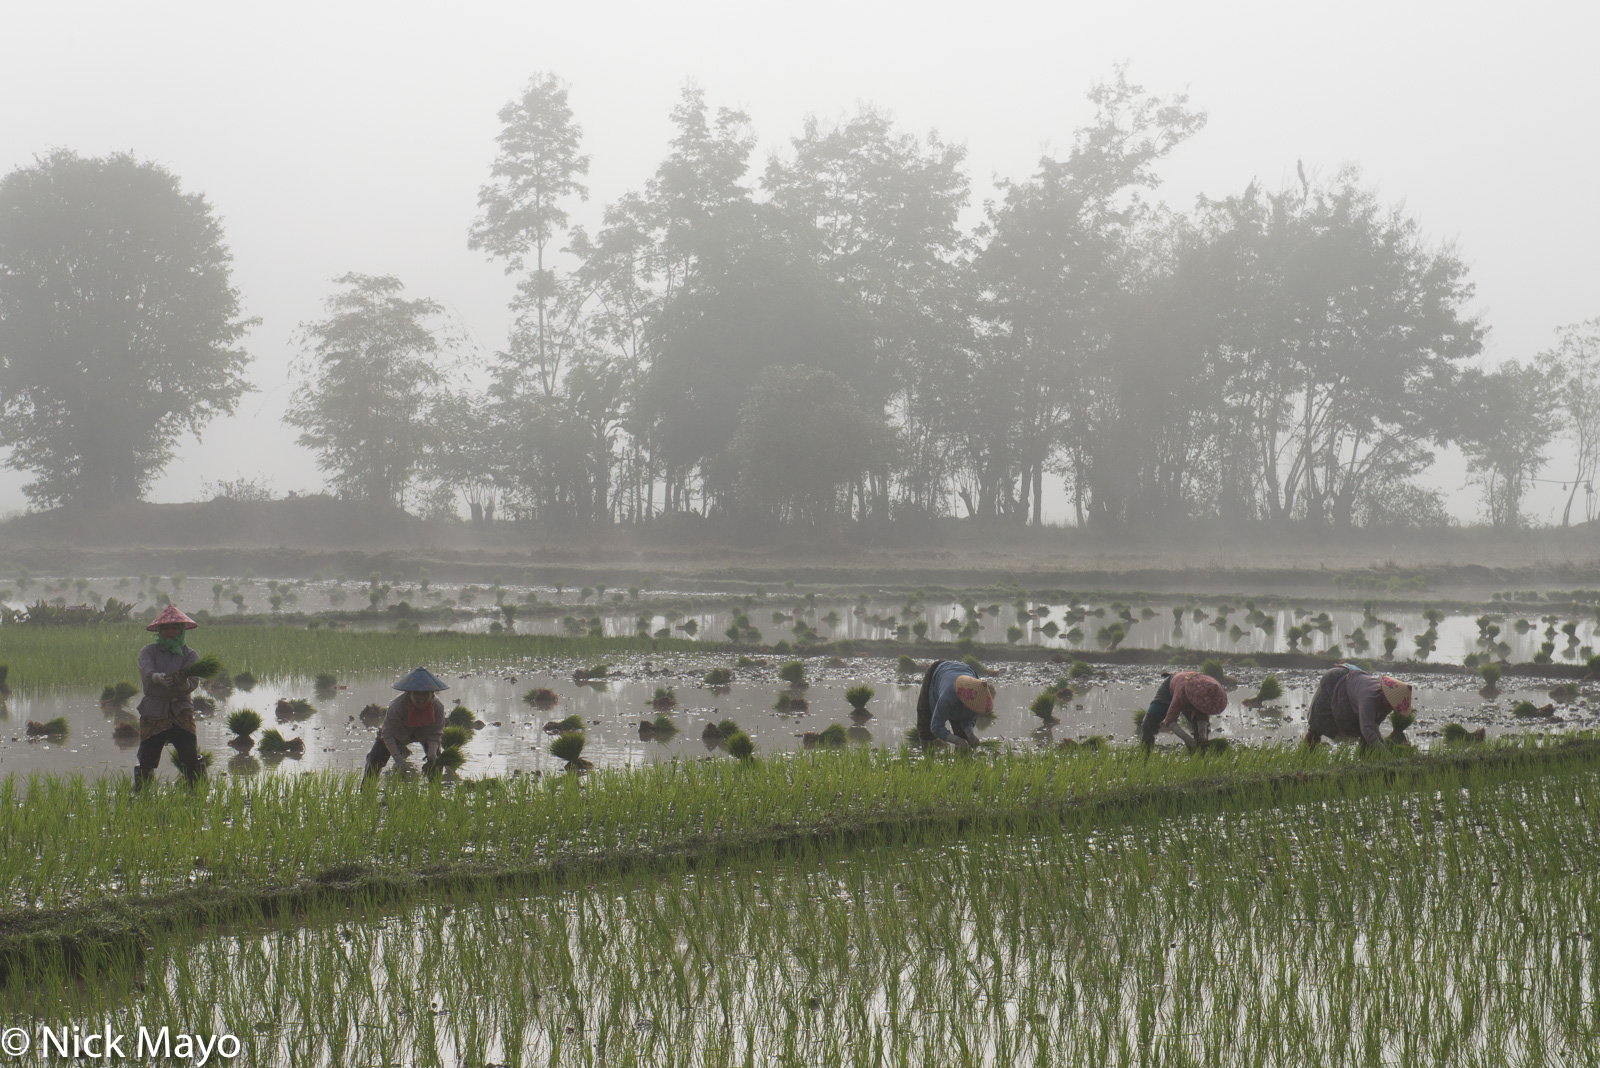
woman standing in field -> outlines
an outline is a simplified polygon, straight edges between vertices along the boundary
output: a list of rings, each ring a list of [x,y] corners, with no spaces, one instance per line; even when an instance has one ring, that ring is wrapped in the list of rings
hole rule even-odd
[[[202,771],[197,744],[192,693],[199,685],[199,679],[182,677],[182,669],[199,661],[199,654],[185,644],[185,632],[199,625],[174,605],[169,604],[145,629],[157,633],[157,639],[140,650],[138,663],[144,695],[137,708],[140,718],[140,735],[134,779],[136,789],[153,777],[166,744],[174,745],[177,753],[177,764],[187,780],[193,781]]]
[[[1226,691],[1216,679],[1197,671],[1181,671],[1165,677],[1149,705],[1141,725],[1141,741],[1147,749],[1153,746],[1155,738],[1161,727],[1173,727],[1181,715],[1189,725],[1193,739],[1185,738],[1185,744],[1191,748],[1205,745],[1209,738],[1211,717],[1220,714],[1227,705]]]
[[[970,674],[965,664],[959,661],[934,661],[925,674],[917,702],[918,736],[923,741],[941,740],[963,748],[976,744],[978,739],[972,724],[978,715],[993,715],[995,687]]]
[[[1413,687],[1389,676],[1374,676],[1353,665],[1340,665],[1329,670],[1322,676],[1310,707],[1305,741],[1308,748],[1314,748],[1322,738],[1359,738],[1364,745],[1380,746],[1384,744],[1378,728],[1391,712],[1410,713]]]
[[[393,688],[402,692],[390,703],[373,748],[366,759],[365,776],[377,775],[392,756],[399,765],[409,758],[409,745],[413,742],[422,743],[424,754],[423,770],[431,773],[440,752],[445,716],[442,703],[434,694],[449,688],[426,669],[420,667],[394,684]]]

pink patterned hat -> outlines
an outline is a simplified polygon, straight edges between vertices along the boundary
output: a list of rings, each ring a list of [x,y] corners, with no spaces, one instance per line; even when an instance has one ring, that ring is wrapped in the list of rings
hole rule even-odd
[[[169,603],[154,620],[147,625],[145,629],[152,632],[158,631],[163,625],[174,624],[182,624],[186,630],[198,628],[198,624],[173,604]]]

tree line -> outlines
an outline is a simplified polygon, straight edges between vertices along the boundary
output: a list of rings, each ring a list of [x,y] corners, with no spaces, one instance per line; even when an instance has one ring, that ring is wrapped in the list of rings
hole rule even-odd
[[[870,105],[834,123],[813,118],[758,170],[751,118],[686,87],[670,115],[674,134],[654,174],[584,226],[571,214],[586,198],[589,161],[564,82],[540,73],[501,112],[494,159],[465,238],[515,279],[512,328],[478,389],[461,372],[461,332],[433,299],[408,296],[399,278],[348,274],[299,334],[298,385],[286,417],[340,496],[436,513],[577,528],[684,514],[750,524],[821,526],[958,516],[1041,524],[1046,477],[1060,479],[1077,525],[1112,528],[1195,519],[1319,526],[1423,526],[1448,523],[1441,493],[1423,478],[1440,446],[1461,448],[1493,526],[1518,526],[1522,499],[1558,440],[1569,444],[1560,477],[1571,484],[1562,521],[1595,517],[1592,483],[1600,455],[1600,319],[1561,328],[1548,352],[1490,370],[1477,366],[1487,326],[1470,311],[1474,285],[1456,249],[1428,241],[1403,206],[1384,202],[1352,167],[1270,188],[1258,182],[1180,213],[1154,199],[1159,163],[1206,124],[1185,96],[1149,94],[1119,71],[1089,92],[1094,117],[1028,177],[1001,181],[965,227],[973,193],[962,146],[904,130]],[[239,296],[229,281],[230,258],[209,204],[160,167],[122,155],[88,160],[60,150],[0,181],[0,395],[15,467],[31,472],[34,503],[134,499],[170,459],[173,435],[231,411],[246,386]]]

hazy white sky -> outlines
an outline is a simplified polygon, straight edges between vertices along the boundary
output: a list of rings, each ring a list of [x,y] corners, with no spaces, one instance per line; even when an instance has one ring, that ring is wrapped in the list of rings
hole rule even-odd
[[[222,215],[247,311],[264,320],[248,339],[255,386],[236,414],[185,445],[151,495],[158,500],[191,499],[206,479],[264,475],[278,491],[319,489],[316,466],[280,422],[295,324],[318,315],[332,278],[347,271],[398,274],[412,293],[442,300],[487,353],[504,343],[510,280],[466,245],[465,234],[492,156],[497,111],[539,69],[565,77],[592,161],[589,204],[574,206],[575,221],[595,221],[604,202],[642,184],[666,149],[669,111],[686,79],[704,86],[710,103],[747,109],[762,137],[757,164],[798,130],[806,113],[835,117],[867,101],[891,110],[902,125],[966,143],[977,201],[995,177],[1024,177],[1049,145],[1064,145],[1090,113],[1083,92],[1121,60],[1149,91],[1187,90],[1211,121],[1164,166],[1163,200],[1186,209],[1198,194],[1234,193],[1255,177],[1275,186],[1292,176],[1297,158],[1323,174],[1351,161],[1390,199],[1403,199],[1433,237],[1455,242],[1470,264],[1490,333],[1486,362],[1525,357],[1547,346],[1555,326],[1600,314],[1600,201],[1595,196],[1598,6],[1592,2],[1499,4],[1440,2],[1042,2],[572,3],[279,2],[275,4],[6,2],[0,10],[0,169],[9,170],[58,145],[89,154],[128,149],[168,166]],[[23,507],[22,474],[0,471],[0,512]],[[1440,488],[1459,490],[1459,464],[1440,465]],[[1544,491],[1534,511],[1548,515],[1555,495]],[[1457,494],[1458,513],[1473,513],[1471,494]]]

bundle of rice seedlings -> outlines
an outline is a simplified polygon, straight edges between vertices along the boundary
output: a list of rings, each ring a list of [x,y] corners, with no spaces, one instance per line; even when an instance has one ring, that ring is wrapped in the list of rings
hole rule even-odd
[[[469,730],[474,729],[477,722],[476,718],[472,712],[464,706],[457,704],[448,714],[445,721],[448,726],[454,726]]]
[[[28,721],[26,725],[26,735],[31,736],[41,736],[56,739],[65,737],[70,729],[66,717],[57,717],[44,722],[34,721]]]
[[[1394,733],[1401,734],[1415,723],[1416,715],[1412,712],[1397,712],[1391,712],[1390,720]]]
[[[244,708],[231,713],[226,720],[227,727],[234,734],[241,737],[248,737],[260,728],[262,721],[261,717],[255,710]]]
[[[678,703],[674,689],[670,687],[657,687],[650,701],[651,706],[658,711],[667,711],[676,707]]]
[[[1497,683],[1502,678],[1502,670],[1496,663],[1482,663],[1478,668],[1478,674],[1483,680],[1484,684],[1479,692],[1486,695],[1498,693]]]
[[[718,667],[710,670],[703,677],[704,684],[713,687],[722,687],[730,685],[733,676],[732,671],[727,668]]]
[[[786,692],[780,691],[773,706],[774,710],[781,713],[797,714],[806,712],[809,706],[805,698]]]
[[[268,728],[263,730],[258,749],[265,754],[298,754],[303,753],[305,743],[303,738],[286,739],[277,729]]]
[[[222,666],[219,658],[213,654],[207,654],[195,662],[181,668],[178,673],[183,678],[211,679],[221,672]]]
[[[737,731],[727,738],[727,747],[730,754],[734,757],[741,760],[747,760],[751,758],[754,752],[754,744],[750,737],[743,731]]]
[[[583,729],[584,724],[581,716],[577,714],[572,714],[559,721],[551,721],[546,723],[543,728],[546,733],[559,734]]]
[[[456,770],[465,763],[465,755],[459,747],[444,747],[440,752],[435,762],[437,767],[447,770]]]
[[[443,749],[460,748],[471,738],[471,733],[467,728],[455,725],[444,727],[441,739],[441,744]]]
[[[0,664],[0,696],[8,695],[11,692],[7,684],[7,680],[9,668],[7,664]]]
[[[562,734],[551,744],[550,751],[556,757],[566,762],[568,769],[573,768],[580,761],[582,751],[586,743],[586,738],[584,733],[574,731]]]
[[[1469,731],[1462,725],[1452,722],[1445,725],[1442,730],[1442,736],[1444,741],[1449,744],[1468,744],[1485,741],[1486,736],[1486,728],[1480,728],[1475,731]]]
[[[305,699],[280,699],[275,707],[275,716],[279,721],[300,720],[308,718],[316,713],[316,709]]]
[[[1059,722],[1058,718],[1054,715],[1056,696],[1054,692],[1047,690],[1042,692],[1034,698],[1029,707],[1030,712],[1047,724]]]
[[[674,734],[679,732],[679,728],[668,715],[663,714],[656,717],[650,724],[651,730],[659,734]]]
[[[1086,662],[1082,660],[1075,660],[1071,666],[1068,674],[1070,679],[1074,680],[1094,674],[1094,669]]]
[[[842,747],[848,742],[848,735],[846,729],[843,725],[835,723],[830,725],[821,732],[819,740],[824,745],[832,747]]]
[[[805,667],[802,661],[792,660],[781,665],[777,673],[779,679],[789,683],[792,688],[799,689],[808,686],[805,674]]]
[[[896,669],[899,674],[910,675],[917,673],[919,669],[917,664],[910,655],[901,654],[897,660]]]
[[[139,688],[130,683],[123,681],[115,684],[106,686],[103,690],[100,699],[102,703],[120,705],[124,704],[133,696],[139,692]]]
[[[317,691],[323,693],[332,692],[338,688],[337,679],[334,673],[318,673],[314,680],[314,684]]]
[[[848,688],[845,692],[845,698],[852,708],[859,711],[864,709],[875,695],[875,689],[866,683]]]
[[[541,709],[547,709],[557,704],[559,699],[554,690],[542,687],[528,690],[523,696],[524,702]]]
[[[727,738],[736,733],[740,733],[741,729],[736,722],[730,719],[725,719],[718,722],[717,726],[721,733]]]

